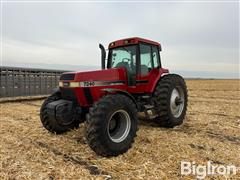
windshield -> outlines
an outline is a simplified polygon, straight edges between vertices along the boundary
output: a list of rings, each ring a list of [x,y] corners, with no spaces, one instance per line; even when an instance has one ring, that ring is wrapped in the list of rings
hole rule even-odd
[[[121,47],[113,49],[110,50],[109,64],[109,68],[115,68],[124,67],[126,68],[128,72],[135,73],[136,71],[136,47],[134,44],[133,46],[129,46]]]

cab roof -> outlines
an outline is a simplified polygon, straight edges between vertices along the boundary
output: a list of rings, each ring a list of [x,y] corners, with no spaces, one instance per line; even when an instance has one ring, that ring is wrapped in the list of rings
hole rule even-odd
[[[122,46],[137,44],[139,44],[141,42],[150,44],[155,45],[161,48],[161,47],[160,43],[150,40],[142,38],[137,37],[133,37],[131,38],[127,38],[114,41],[109,44],[108,48],[110,49]]]

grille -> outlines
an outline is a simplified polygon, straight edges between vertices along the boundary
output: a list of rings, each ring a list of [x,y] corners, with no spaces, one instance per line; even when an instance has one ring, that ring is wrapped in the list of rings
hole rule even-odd
[[[75,76],[75,74],[62,74],[60,78],[60,80],[74,80]]]

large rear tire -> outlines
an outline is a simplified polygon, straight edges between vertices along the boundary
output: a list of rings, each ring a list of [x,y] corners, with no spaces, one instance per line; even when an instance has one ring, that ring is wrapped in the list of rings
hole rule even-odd
[[[89,145],[93,151],[100,155],[105,156],[116,156],[125,152],[129,149],[134,141],[136,134],[138,121],[137,116],[137,111],[136,106],[131,99],[123,95],[115,94],[117,95],[108,95],[104,97],[94,104],[92,108],[91,107],[88,116],[87,114],[86,127],[86,138]]]
[[[84,114],[81,114],[81,118],[72,119],[74,120],[69,123],[64,125],[59,123],[56,119],[50,118],[47,109],[47,105],[52,102],[61,99],[61,93],[59,92],[55,92],[45,100],[41,107],[40,112],[40,118],[43,125],[46,129],[52,133],[61,134],[75,128],[79,127],[79,124],[83,122],[84,122],[85,118]]]
[[[155,91],[153,95],[155,101],[155,105],[159,116],[155,119],[161,126],[169,128],[182,124],[186,114],[188,99],[187,89],[186,84],[184,80],[181,76],[174,74],[169,74],[164,76],[163,76],[158,83],[156,87]]]

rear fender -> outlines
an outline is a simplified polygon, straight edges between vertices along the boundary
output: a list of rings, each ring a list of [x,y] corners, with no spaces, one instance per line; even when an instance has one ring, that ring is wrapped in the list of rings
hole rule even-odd
[[[169,74],[169,70],[168,69],[160,68],[160,72],[157,78],[154,80],[150,90],[151,93],[154,93],[155,89],[157,85],[161,79],[162,78],[167,75]]]

